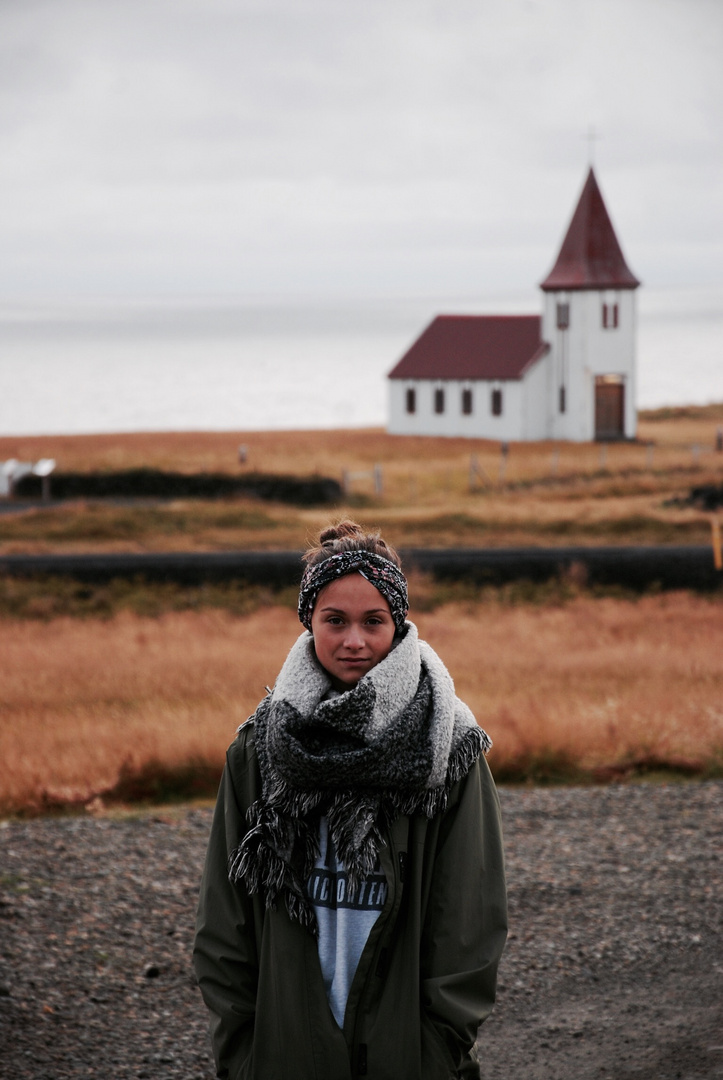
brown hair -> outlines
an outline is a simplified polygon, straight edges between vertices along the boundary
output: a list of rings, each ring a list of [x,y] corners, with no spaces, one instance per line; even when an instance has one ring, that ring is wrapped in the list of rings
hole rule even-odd
[[[387,559],[401,569],[401,561],[395,549],[386,543],[379,533],[366,532],[357,522],[346,519],[321,531],[316,545],[310,547],[303,556],[304,562],[310,566],[323,562],[331,556],[345,551],[368,551]]]

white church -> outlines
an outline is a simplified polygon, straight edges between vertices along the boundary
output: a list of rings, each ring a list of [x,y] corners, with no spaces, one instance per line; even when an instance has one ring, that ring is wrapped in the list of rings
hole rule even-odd
[[[542,282],[543,315],[437,316],[389,373],[390,415],[388,430],[391,434],[466,437],[510,441],[551,439],[577,441],[632,439],[636,433],[636,290],[640,284],[627,265],[591,167],[553,269]]]

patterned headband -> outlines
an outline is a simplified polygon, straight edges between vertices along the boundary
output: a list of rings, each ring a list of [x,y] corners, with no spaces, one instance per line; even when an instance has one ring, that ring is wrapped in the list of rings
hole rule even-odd
[[[377,554],[364,550],[351,550],[337,553],[322,562],[308,566],[301,580],[298,608],[299,619],[307,629],[311,631],[311,620],[316,600],[322,588],[334,580],[357,571],[376,588],[388,602],[393,620],[398,631],[403,629],[408,609],[408,599],[407,582],[401,570],[391,561]]]

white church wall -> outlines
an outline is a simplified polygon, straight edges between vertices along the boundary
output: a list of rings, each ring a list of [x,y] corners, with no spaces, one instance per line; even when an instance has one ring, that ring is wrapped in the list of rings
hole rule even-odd
[[[589,356],[588,363],[591,377],[592,427],[594,431],[594,389],[595,375],[616,375],[622,378],[625,388],[625,402],[624,433],[627,438],[635,437],[637,426],[636,398],[637,394],[635,352],[637,309],[635,290],[611,290],[593,294],[598,299],[597,312],[592,301],[590,305],[590,331],[588,341]],[[609,324],[611,315],[617,307],[617,325],[603,326],[602,304],[607,304]],[[597,324],[593,321],[597,313]]]
[[[521,380],[420,380],[390,379],[389,385],[390,422],[388,429],[391,434],[481,438],[505,441],[517,441],[523,438],[525,412],[535,408],[526,404],[526,390]],[[462,411],[462,394],[467,389],[472,395],[472,409],[468,415]],[[435,411],[435,391],[444,391],[444,410],[440,413]],[[492,406],[493,392],[501,394],[501,413],[495,416]],[[415,391],[415,413],[407,412],[407,390]]]
[[[424,433],[420,429],[420,409],[422,405],[422,396],[418,380],[388,379],[389,405],[389,421],[387,429],[390,434],[401,435],[414,435]],[[414,391],[416,398],[416,410],[412,413],[408,412],[406,406],[407,390]]]
[[[552,377],[548,386],[548,431],[551,438],[575,441],[589,441],[595,439],[595,378],[599,375],[615,375],[621,378],[625,386],[624,435],[633,438],[636,430],[635,338],[636,332],[636,303],[634,290],[577,290],[568,292],[548,292],[544,293],[543,336],[551,344],[553,354]],[[569,304],[569,325],[566,330],[558,327],[558,304]],[[560,409],[560,386],[565,387],[565,412]],[[608,326],[603,326],[603,303],[608,305]],[[613,325],[617,306],[617,326]]]
[[[551,371],[551,353],[547,355],[536,362],[527,372],[521,381],[522,397],[521,422],[519,439],[532,441],[548,438],[548,387]]]
[[[589,314],[584,292],[544,292],[543,325],[543,337],[551,345],[550,374],[547,384],[547,438],[582,441],[592,438],[587,424],[588,402],[587,384],[590,377],[585,375],[586,337]],[[558,309],[561,305],[567,308],[567,327],[558,326]],[[564,411],[561,405],[561,394],[564,389]]]
[[[522,380],[498,380],[482,381],[476,382],[475,405],[477,421],[476,428],[478,437],[508,442],[520,440],[523,436],[523,425],[524,389]],[[492,397],[495,392],[501,394],[501,411],[499,415],[495,415],[492,408]]]

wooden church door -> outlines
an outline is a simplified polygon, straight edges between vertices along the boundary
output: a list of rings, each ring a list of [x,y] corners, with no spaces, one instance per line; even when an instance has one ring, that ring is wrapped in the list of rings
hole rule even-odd
[[[600,440],[611,440],[624,438],[624,381],[618,376],[597,376],[595,382],[595,439]]]

